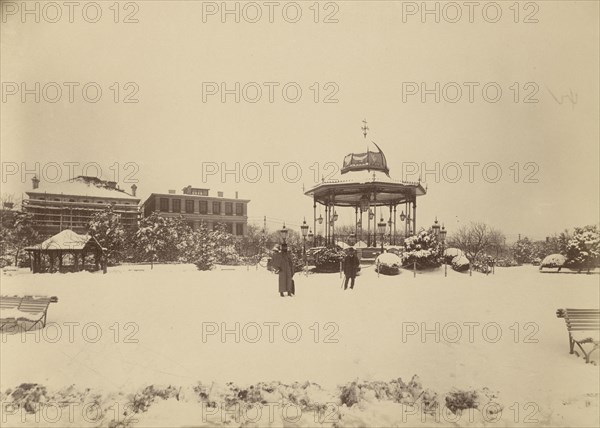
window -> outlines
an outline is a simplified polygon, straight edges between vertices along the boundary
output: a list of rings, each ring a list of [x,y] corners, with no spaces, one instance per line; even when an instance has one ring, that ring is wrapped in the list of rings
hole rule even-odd
[[[233,215],[233,203],[229,202],[226,202],[225,205],[225,215]]]
[[[188,213],[190,214],[194,213],[194,201],[192,200],[186,200],[185,203],[186,209],[186,213]]]
[[[231,223],[226,223],[225,226],[226,224],[226,229],[227,233],[232,234],[233,234],[233,224]]]
[[[172,199],[172,208],[173,212],[177,212],[177,213],[181,212],[181,200],[179,199]]]
[[[241,236],[244,234],[243,231],[244,227],[243,223],[237,223],[236,226],[236,235]]]
[[[207,201],[199,201],[199,213],[202,214],[207,214],[208,212],[208,205]]]
[[[167,198],[160,198],[160,211],[164,212],[168,212],[169,210],[169,199]]]
[[[245,215],[244,214],[244,205],[241,203],[236,203],[236,215],[241,216]]]
[[[213,202],[213,214],[220,214],[221,210],[220,209],[220,202]]]

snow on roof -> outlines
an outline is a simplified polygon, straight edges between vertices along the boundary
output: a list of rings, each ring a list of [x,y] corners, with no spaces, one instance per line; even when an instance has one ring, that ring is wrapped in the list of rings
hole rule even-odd
[[[109,182],[100,179],[96,177],[79,176],[68,180],[57,183],[51,183],[26,192],[28,194],[39,194],[48,193],[46,194],[83,196],[103,198],[109,198],[130,199],[139,200],[139,199],[118,188],[110,187]]]
[[[42,243],[31,247],[27,247],[26,250],[82,250],[93,238],[88,235],[80,235],[69,229],[66,229],[42,242]]]

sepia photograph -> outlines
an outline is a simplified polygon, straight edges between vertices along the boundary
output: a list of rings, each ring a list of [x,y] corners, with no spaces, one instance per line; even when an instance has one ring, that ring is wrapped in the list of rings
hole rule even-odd
[[[0,0],[0,427],[103,428],[237,427],[241,428],[478,427],[600,427],[600,0],[292,0]]]

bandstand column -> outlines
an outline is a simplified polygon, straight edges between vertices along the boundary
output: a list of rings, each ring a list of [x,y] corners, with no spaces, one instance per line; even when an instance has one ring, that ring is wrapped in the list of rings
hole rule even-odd
[[[374,209],[373,228],[373,247],[377,247],[377,242],[376,238],[377,232],[377,212],[376,197],[376,193],[374,193]]]
[[[357,205],[355,208],[355,240],[357,243],[358,239],[358,212],[359,208]]]
[[[396,245],[396,205],[394,205],[393,210],[393,245]]]
[[[408,228],[410,213],[410,206],[408,201],[405,202],[405,207],[406,217],[404,221],[404,233],[405,237],[408,237]]]
[[[328,245],[329,241],[329,215],[329,203],[327,200],[325,207],[325,217],[324,221],[325,221],[324,229],[325,241],[325,245]]]
[[[317,197],[313,196],[313,229],[314,237],[315,239],[318,235],[316,226],[317,222],[316,215],[317,209],[317,205],[316,198]],[[315,240],[317,239],[313,240],[313,244],[317,241]]]
[[[416,195],[413,200],[413,232],[416,236],[416,207],[417,209],[416,200]]]
[[[332,229],[331,231],[332,239],[332,245],[335,245],[335,221],[334,216],[336,211],[335,208],[335,194],[332,198],[332,200],[333,216],[330,212],[330,214],[332,221],[331,225]]]

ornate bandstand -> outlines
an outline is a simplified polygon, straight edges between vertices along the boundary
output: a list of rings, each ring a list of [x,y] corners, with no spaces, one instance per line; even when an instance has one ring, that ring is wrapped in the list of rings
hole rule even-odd
[[[428,190],[419,182],[409,182],[391,179],[386,158],[383,152],[375,142],[371,141],[367,146],[366,152],[348,154],[345,158],[339,175],[331,179],[324,180],[304,193],[313,199],[313,230],[317,232],[317,224],[325,223],[323,232],[325,244],[336,244],[335,223],[338,217],[336,208],[355,208],[355,241],[366,237],[366,246],[377,246],[377,233],[381,239],[388,235],[390,245],[398,245],[398,233],[403,233],[405,237],[415,233],[417,216],[417,197],[425,195]],[[323,205],[325,212],[325,218],[321,215],[317,218],[317,204]],[[366,121],[364,121],[363,134],[366,140],[367,132]],[[397,230],[398,210],[400,222]],[[384,221],[384,215],[388,217],[388,221]]]

